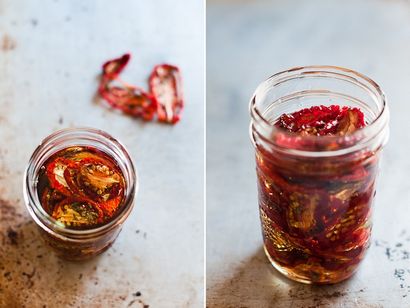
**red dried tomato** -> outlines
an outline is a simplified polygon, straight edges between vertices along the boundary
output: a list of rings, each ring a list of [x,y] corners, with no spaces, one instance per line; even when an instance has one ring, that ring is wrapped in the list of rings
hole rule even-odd
[[[109,216],[107,217],[111,217],[115,214],[114,213],[118,208],[122,200],[122,195],[119,194],[119,195],[113,198],[106,201],[100,203],[100,206],[105,215]]]
[[[103,221],[104,214],[99,205],[91,200],[87,199],[72,197],[68,197],[56,205],[53,210],[52,215],[54,219],[58,220],[68,226],[73,227],[79,227],[86,226],[91,224],[95,224],[102,223]]]
[[[345,135],[365,126],[364,117],[363,113],[357,108],[353,108],[345,106],[341,107],[337,105],[333,105],[331,106],[315,106],[303,109],[290,114],[283,114],[276,123],[276,125],[292,132],[296,132],[302,135]]]
[[[274,261],[279,263],[293,274],[320,283],[342,279],[352,273],[363,256],[369,244],[370,226],[369,220],[372,201],[375,190],[374,183],[377,170],[377,158],[370,153],[352,153],[342,156],[336,160],[331,157],[313,158],[284,153],[273,147],[268,150],[261,145],[257,145],[256,155],[260,214],[262,223],[265,248]],[[323,145],[315,140],[321,140],[321,136],[345,136],[365,126],[364,114],[357,108],[334,106],[316,106],[288,114],[283,114],[274,124],[284,131],[276,131],[271,140],[282,146],[307,146],[314,151],[323,150]],[[318,136],[318,138],[306,138],[306,135]],[[342,145],[334,144],[336,148]]]
[[[68,167],[74,166],[73,162],[70,160],[62,157],[58,157],[47,165],[46,171],[50,184],[51,188],[56,190],[65,195],[69,195],[71,194],[69,186],[66,181],[64,174]]]
[[[182,90],[182,81],[179,68],[175,66],[167,64],[163,64],[155,66],[150,76],[149,81],[150,90],[158,104],[157,112],[159,121],[173,124],[179,121],[181,117],[181,115],[184,105]]]
[[[66,149],[66,157],[71,160],[77,163],[83,163],[81,164],[90,163],[99,163],[107,166],[111,169],[118,171],[120,171],[118,167],[114,162],[110,160],[106,154],[91,147],[83,147],[79,148],[74,148],[75,150],[71,152],[71,148]]]
[[[180,71],[178,67],[168,64],[164,64],[155,66],[150,76],[149,81],[150,93],[146,92],[142,89],[124,82],[119,79],[120,74],[130,60],[130,54],[125,54],[121,57],[105,62],[102,69],[102,75],[99,87],[99,94],[113,107],[120,110],[125,113],[135,117],[141,117],[145,120],[149,121],[153,119],[157,112],[159,121],[174,124],[180,120],[181,115],[184,105],[182,91],[182,84]],[[113,85],[113,81],[118,81],[120,85]]]
[[[103,78],[106,78],[112,80],[118,78],[120,74],[128,63],[131,57],[131,55],[129,54],[125,54],[121,57],[116,59],[110,60],[103,64]]]
[[[111,160],[107,154],[90,147],[70,147],[62,150],[53,155],[45,164],[45,169],[39,179],[39,195],[43,208],[52,216],[68,226],[81,227],[90,226],[101,223],[113,217],[115,212],[121,204],[124,196],[125,182],[122,172],[115,162]],[[88,223],[85,221],[89,219]]]
[[[68,168],[65,173],[64,176],[67,183],[73,193],[101,202],[117,197],[123,191],[123,185],[120,173],[116,168],[110,168],[109,164],[104,163],[104,160],[92,158],[86,158],[81,160],[72,168]]]
[[[47,186],[44,190],[41,199],[41,203],[43,207],[47,213],[52,213],[54,208],[55,204],[60,202],[67,197],[66,196],[66,195],[61,194],[60,192]]]
[[[107,61],[103,66],[103,70],[99,88],[99,93],[111,106],[124,112],[125,113],[135,117],[141,117],[145,120],[152,120],[155,114],[157,107],[156,101],[150,93],[147,93],[140,88],[121,82],[123,86],[121,87],[113,85],[114,80],[119,80],[119,75],[123,70],[131,58],[130,54],[126,54],[121,57],[113,60]]]
[[[122,88],[117,86],[109,87],[107,82],[100,90],[100,94],[113,108],[119,109],[125,113],[135,117],[141,117],[145,120],[149,121],[153,119],[157,110],[157,105],[156,101],[153,96],[149,93],[145,92],[141,89],[137,88]]]

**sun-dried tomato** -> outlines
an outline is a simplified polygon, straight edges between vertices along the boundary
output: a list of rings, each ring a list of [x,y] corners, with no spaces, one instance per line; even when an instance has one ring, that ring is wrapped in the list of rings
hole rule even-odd
[[[47,186],[44,190],[41,199],[41,203],[43,207],[47,213],[52,213],[54,208],[55,204],[60,202],[67,197],[64,195],[57,190],[51,188]]]
[[[269,151],[258,144],[256,152],[260,214],[262,223],[265,248],[272,259],[297,277],[319,283],[339,281],[351,275],[364,255],[369,244],[371,206],[375,190],[374,183],[377,171],[377,156],[364,152],[347,154],[337,159],[330,157],[317,158],[292,155],[273,148]],[[271,139],[282,146],[293,146],[297,143],[302,144],[306,141],[310,150],[322,150],[320,142],[315,143],[315,139],[320,139],[324,136],[343,136],[365,127],[364,114],[357,108],[334,106],[316,106],[288,114],[284,114],[274,123],[280,129]],[[341,145],[335,144],[336,149]]]
[[[102,74],[98,90],[101,97],[105,99],[112,107],[121,110],[121,111],[134,117],[140,117],[147,121],[152,120],[157,113],[158,121],[174,124],[180,120],[184,104],[182,92],[182,87],[181,74],[179,68],[175,66],[167,64],[163,64],[155,66],[149,78],[149,85],[150,91],[146,92],[141,88],[124,82],[118,77],[130,60],[130,54],[125,54],[121,57],[105,62],[102,69]]]
[[[93,158],[86,158],[79,161],[74,168],[67,169],[64,175],[66,181],[72,192],[92,199],[99,202],[107,201],[116,197],[122,192],[123,187],[121,175],[117,168],[111,168],[101,160]]]
[[[179,68],[175,66],[167,64],[164,64],[155,66],[150,76],[149,81],[150,90],[158,104],[157,112],[159,121],[173,124],[179,121],[181,117],[181,115],[184,105],[182,90],[182,83],[181,74]]]
[[[337,105],[332,105],[330,106],[315,106],[303,109],[290,114],[283,114],[276,123],[276,125],[289,131],[298,133],[302,135],[316,135],[320,136],[327,135],[344,135],[352,132],[365,126],[364,117],[363,113],[357,108],[353,108],[345,106],[341,107]]]
[[[70,189],[65,179],[64,173],[69,167],[74,165],[73,162],[68,159],[61,157],[59,157],[54,160],[50,162],[47,166],[46,172],[49,180],[51,188],[55,189],[65,195],[70,195]]]
[[[152,120],[156,112],[157,106],[156,101],[151,94],[146,92],[140,88],[130,85],[119,80],[119,76],[131,58],[130,54],[124,54],[122,57],[108,61],[103,65],[101,81],[99,87],[99,94],[114,108],[121,110],[121,111],[134,117],[141,117],[147,121]],[[121,86],[113,85],[116,80],[120,82]]]
[[[72,197],[68,197],[59,203],[55,206],[52,213],[52,217],[65,225],[69,227],[81,227],[98,224],[103,222],[103,216],[104,214],[99,205],[91,200],[87,199],[78,198]]]
[[[115,86],[110,87],[108,83],[102,84],[103,88],[100,88],[100,93],[103,98],[113,107],[120,110],[125,113],[130,115],[134,117],[141,117],[145,120],[149,121],[153,119],[156,113],[157,109],[157,105],[156,101],[153,96],[149,93],[143,91],[143,89],[126,87],[126,88]]]
[[[59,151],[50,158],[45,164],[44,174],[39,177],[39,195],[43,207],[45,211],[64,224],[71,227],[89,227],[111,219],[120,206],[123,200],[125,187],[125,181],[121,170],[111,158],[107,154],[90,147],[71,147]],[[85,220],[89,219],[88,224]]]
[[[122,195],[118,194],[116,197],[109,199],[100,203],[100,207],[104,214],[108,216],[108,217],[112,217],[120,204],[122,200]]]
[[[103,153],[91,147],[70,147],[65,150],[64,154],[66,158],[79,163],[90,163],[97,162],[107,166],[111,169],[119,171],[118,167],[106,154],[102,155]]]
[[[129,54],[125,54],[121,57],[116,59],[110,60],[103,64],[103,76],[101,77],[113,80],[119,77],[119,75],[123,70],[128,63],[131,57],[131,55]]]

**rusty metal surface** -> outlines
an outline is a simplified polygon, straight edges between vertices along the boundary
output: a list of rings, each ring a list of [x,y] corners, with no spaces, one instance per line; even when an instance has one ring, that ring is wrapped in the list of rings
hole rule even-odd
[[[203,93],[204,52],[203,21],[204,15],[202,1],[51,1],[0,0],[0,307],[201,307],[203,303]],[[33,150],[43,137],[60,128],[78,126],[89,126],[103,129],[119,139],[126,145],[138,169],[140,182],[140,188],[135,207],[113,247],[101,256],[84,263],[71,263],[60,260],[43,244],[25,208],[22,196],[23,171]],[[147,87],[146,79],[154,65],[163,62],[170,62],[181,66],[187,105],[182,121],[174,126],[142,122],[113,111],[94,98],[98,76],[102,62],[128,51],[134,56],[123,74],[125,80]]]
[[[410,106],[408,102],[410,78],[410,5],[408,1],[324,1],[236,1],[223,1],[218,5],[214,0],[207,10],[207,226],[207,307],[410,307],[410,210],[409,206],[410,190],[408,175],[410,168],[409,124]],[[258,84],[272,74],[289,67],[314,64],[325,64],[349,67],[366,74],[378,82],[387,94],[391,112],[391,136],[384,154],[374,210],[374,221],[372,245],[358,273],[348,281],[333,286],[317,287],[291,282],[273,270],[263,252],[257,201],[254,156],[248,133],[249,122],[248,105],[250,97]]]

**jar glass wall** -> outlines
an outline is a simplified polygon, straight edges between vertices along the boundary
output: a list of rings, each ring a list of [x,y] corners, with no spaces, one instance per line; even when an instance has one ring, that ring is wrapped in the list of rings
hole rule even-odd
[[[24,194],[26,205],[31,216],[37,225],[43,238],[57,253],[61,257],[71,260],[83,260],[101,253],[110,247],[118,235],[124,222],[131,212],[138,187],[138,182],[135,169],[128,153],[124,146],[110,135],[102,131],[89,128],[74,128],[61,130],[52,134],[43,140],[31,156],[24,177]],[[111,220],[94,228],[76,229],[66,226],[51,216],[43,207],[38,193],[39,189],[39,176],[45,163],[51,156],[60,151],[72,147],[92,147],[112,158],[120,169],[124,178],[124,196],[121,206]]]
[[[351,276],[356,270],[370,244],[372,203],[375,193],[375,184],[379,163],[380,152],[388,138],[388,111],[384,95],[379,86],[366,76],[344,68],[325,66],[296,67],[274,75],[259,85],[250,103],[251,121],[250,132],[252,141],[255,147],[260,215],[265,252],[274,267],[290,278],[301,282],[322,284],[339,282]],[[360,108],[365,115],[366,127],[344,136],[326,136],[298,135],[278,128],[274,124],[282,114],[320,105],[328,106],[336,105]]]

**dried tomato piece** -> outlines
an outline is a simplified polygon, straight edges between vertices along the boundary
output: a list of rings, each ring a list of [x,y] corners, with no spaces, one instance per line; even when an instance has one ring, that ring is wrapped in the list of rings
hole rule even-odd
[[[112,217],[120,205],[123,197],[122,195],[118,195],[118,196],[108,200],[100,203],[100,207],[106,216],[107,215],[108,217]]]
[[[180,120],[181,115],[184,105],[182,93],[182,84],[180,71],[178,67],[167,64],[163,64],[155,66],[150,76],[149,80],[150,94],[139,88],[124,82],[119,79],[120,74],[130,60],[130,54],[124,54],[122,57],[111,60],[104,63],[102,75],[98,91],[101,97],[105,99],[111,106],[125,113],[135,117],[141,117],[145,120],[152,120],[157,112],[159,122],[165,122],[174,124]],[[111,84],[116,80],[120,82],[121,86]]]
[[[317,192],[312,192],[309,194],[305,194],[297,192],[292,192],[289,196],[289,206],[287,212],[287,218],[289,226],[295,233],[309,234],[315,229],[317,222],[315,218],[315,213],[321,202],[320,202],[323,197]]]
[[[364,117],[363,113],[357,108],[349,109],[347,107],[343,107],[343,109],[339,118],[339,123],[337,127],[336,133],[339,135],[343,135],[351,133],[355,131],[359,128],[361,128],[365,126]]]
[[[100,83],[99,90],[100,95],[113,107],[120,110],[125,113],[135,117],[142,117],[143,119],[148,121],[153,119],[157,109],[157,103],[153,96],[140,88],[127,84],[121,81],[122,86],[113,86],[112,84],[114,80],[119,80],[119,75],[123,70],[129,61],[130,59],[130,54],[126,54],[121,57],[113,60],[107,61],[103,66],[103,71]]]
[[[113,108],[119,109],[125,113],[130,115],[134,117],[141,117],[145,120],[149,121],[153,119],[157,110],[157,105],[156,101],[153,96],[149,93],[145,92],[141,89],[136,87],[132,88],[130,87],[124,88],[116,86],[110,87],[107,82],[100,87],[100,94]]]
[[[52,188],[57,190],[65,195],[70,195],[69,186],[66,181],[64,174],[67,168],[73,166],[73,162],[65,158],[59,157],[49,163],[46,168],[46,173]]]
[[[123,190],[124,185],[122,177],[117,168],[111,163],[104,159],[92,157],[84,157],[73,166],[65,170],[64,175],[66,182],[70,189],[74,194],[89,198],[98,202],[105,202],[118,196],[122,197]]]
[[[69,198],[71,197],[65,199],[56,205],[51,216],[62,223],[66,226],[71,227],[80,227],[94,225],[103,222],[103,212],[97,204],[93,201],[79,198]]]
[[[85,192],[98,200],[106,201],[116,197],[122,192],[124,184],[121,176],[116,170],[108,168],[108,166],[97,161],[89,161],[87,162],[83,162],[81,166],[77,175],[77,183],[82,187]]]
[[[57,190],[46,187],[43,192],[41,199],[41,203],[46,212],[50,214],[53,212],[54,206],[55,204],[60,202],[67,197],[58,191]]]
[[[124,54],[122,57],[107,61],[107,62],[103,64],[103,78],[106,78],[112,80],[118,78],[119,75],[123,70],[128,63],[130,59],[131,55],[129,54]]]
[[[353,245],[357,245],[350,236],[352,234],[358,229],[368,220],[371,210],[370,205],[372,201],[374,189],[373,184],[372,186],[359,195],[355,192],[355,196],[350,199],[345,212],[341,215],[337,216],[338,219],[332,224],[328,224],[326,229],[325,236],[330,245],[338,244],[343,246],[347,245],[351,245],[350,241],[353,241]]]
[[[65,154],[64,156],[74,162],[79,163],[84,162],[82,163],[91,162],[97,162],[107,166],[112,169],[119,171],[119,169],[115,163],[112,160],[108,159],[108,155],[102,152],[98,155],[95,151],[95,149],[90,149],[86,147],[73,147],[66,150],[65,149]]]
[[[150,90],[158,104],[157,108],[158,118],[159,121],[175,124],[180,120],[184,104],[182,90],[182,80],[179,68],[175,66],[167,64],[162,64],[154,67],[149,79]]]
[[[121,168],[116,163],[109,155],[95,148],[91,147],[74,146],[61,150],[53,155],[49,159],[45,164],[39,177],[39,196],[42,206],[47,213],[64,224],[69,227],[80,228],[92,227],[97,224],[110,220],[121,205],[124,197],[126,184]]]
[[[365,126],[364,115],[360,109],[345,106],[341,107],[337,105],[332,105],[330,106],[315,106],[297,111],[290,114],[283,114],[276,123],[275,125],[291,132],[298,133],[302,135],[315,135],[319,136],[330,135],[343,135],[351,133]]]
[[[281,205],[287,201],[284,197],[281,189],[279,186],[267,179],[263,179],[263,178],[259,176],[258,186],[258,190],[260,198],[260,208],[266,215],[275,225],[275,229],[282,231],[288,231],[288,226],[286,218],[286,209]]]
[[[372,199],[374,194],[374,181],[377,170],[377,160],[372,153],[350,153],[340,156],[336,159],[325,157],[307,157],[285,153],[274,147],[267,149],[262,143],[257,145],[256,154],[259,200],[265,248],[270,257],[293,274],[317,282],[336,281],[351,274],[364,255],[369,244],[371,224],[370,219]],[[273,131],[272,141],[280,146],[314,151],[333,150],[346,146],[341,140],[350,140],[354,138],[336,138],[330,143],[328,138],[309,138],[309,136],[345,136],[365,126],[363,113],[356,108],[333,106],[316,106],[290,114],[284,114],[273,124],[282,129]]]

